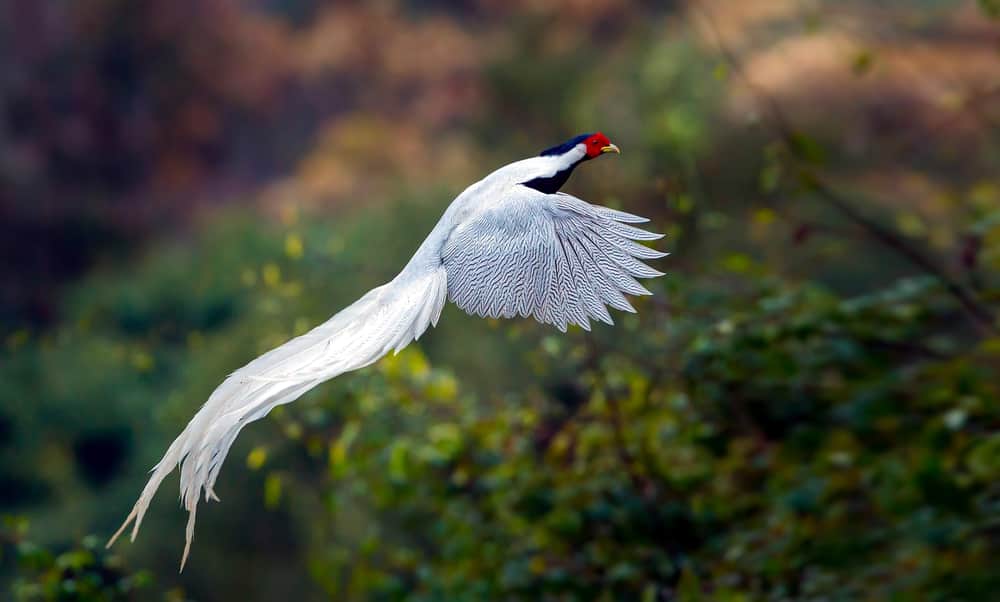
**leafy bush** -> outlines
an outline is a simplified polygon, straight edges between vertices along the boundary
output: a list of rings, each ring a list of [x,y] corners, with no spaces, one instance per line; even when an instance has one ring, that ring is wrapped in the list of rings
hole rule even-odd
[[[608,332],[569,337],[543,336],[532,352],[539,382],[549,380],[545,365],[569,363],[569,371],[545,386],[480,401],[456,387],[449,371],[430,368],[420,351],[409,351],[345,385],[320,410],[283,412],[281,420],[294,446],[310,459],[304,480],[275,466],[273,475],[294,498],[287,501],[308,517],[325,512],[323,535],[313,538],[313,572],[331,595],[356,599],[631,599],[796,600],[984,599],[998,587],[990,526],[996,510],[995,436],[983,438],[997,414],[998,385],[991,371],[997,343],[970,349],[937,327],[951,309],[935,285],[914,279],[877,294],[842,300],[814,286],[792,286],[772,278],[745,284],[744,296],[734,301],[719,284],[672,281],[667,304],[641,307],[642,319],[624,319],[625,338],[613,340]],[[324,482],[323,495],[307,503],[302,499],[319,482]]]
[[[105,552],[96,536],[87,536],[71,548],[55,553],[26,539],[28,528],[27,521],[13,517],[6,517],[0,535],[3,557],[13,556],[20,570],[19,576],[13,581],[10,593],[15,602],[57,601],[96,602],[139,600],[139,592],[151,584],[151,574],[145,571],[131,572],[124,567],[120,557]]]

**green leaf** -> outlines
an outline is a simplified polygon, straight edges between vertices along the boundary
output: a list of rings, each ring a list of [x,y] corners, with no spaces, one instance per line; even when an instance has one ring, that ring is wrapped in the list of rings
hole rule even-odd
[[[456,424],[450,423],[442,423],[431,426],[428,433],[429,438],[437,451],[445,459],[449,459],[456,455],[460,450],[462,445],[462,435],[461,430]]]
[[[701,602],[702,598],[702,588],[700,580],[690,566],[685,566],[682,572],[680,582],[679,580],[677,591],[679,602]]]
[[[280,504],[282,493],[282,479],[280,474],[276,473],[269,473],[265,480],[264,491],[264,504],[267,509],[274,509]]]
[[[392,480],[399,483],[405,482],[408,478],[408,471],[409,441],[402,439],[398,439],[391,444],[389,458],[389,475]]]
[[[869,50],[865,49],[857,52],[852,60],[851,68],[855,75],[861,76],[867,74],[871,69],[874,63],[875,57],[873,53]]]
[[[980,441],[969,453],[967,459],[967,465],[972,473],[985,482],[995,482],[1000,479],[1000,434],[994,434]]]
[[[826,159],[826,152],[820,143],[810,136],[800,131],[795,131],[790,136],[790,144],[793,155],[809,164],[819,165],[824,163]]]

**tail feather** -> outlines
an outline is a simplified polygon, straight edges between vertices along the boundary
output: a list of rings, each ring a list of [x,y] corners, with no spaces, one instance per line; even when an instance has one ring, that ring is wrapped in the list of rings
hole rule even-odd
[[[164,478],[179,465],[181,499],[188,514],[185,547],[181,562],[181,571],[190,553],[199,497],[219,501],[213,488],[229,449],[244,426],[267,415],[275,407],[292,402],[317,385],[340,374],[370,365],[390,351],[399,351],[437,321],[446,299],[447,287],[445,269],[439,268],[417,276],[402,274],[390,283],[374,289],[318,327],[257,358],[225,379],[169,447],[161,460],[153,467],[150,477],[133,508],[122,525],[106,544],[109,548],[132,523],[131,540],[135,539],[149,505]]]

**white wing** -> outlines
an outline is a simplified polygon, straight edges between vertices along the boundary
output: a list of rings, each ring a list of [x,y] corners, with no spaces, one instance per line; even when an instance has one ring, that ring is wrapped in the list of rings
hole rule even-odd
[[[563,193],[548,195],[518,184],[495,199],[463,195],[453,203],[403,271],[392,282],[376,288],[317,328],[259,357],[229,376],[213,393],[171,445],[155,468],[133,509],[108,546],[134,521],[131,537],[135,538],[145,513],[161,482],[177,465],[181,465],[180,491],[189,516],[181,568],[189,555],[199,498],[215,499],[214,484],[231,445],[244,426],[265,416],[274,407],[292,402],[317,385],[340,374],[369,365],[393,349],[399,351],[437,321],[447,296],[468,313],[495,317],[530,316],[563,329],[571,322],[588,329],[590,317],[612,323],[606,305],[625,311],[634,311],[622,293],[641,295],[650,293],[634,279],[662,275],[637,259],[654,259],[666,255],[632,241],[657,239],[661,237],[626,224],[648,221],[638,216],[590,204]]]
[[[213,487],[227,453],[240,430],[249,423],[263,417],[276,406],[290,403],[317,385],[342,373],[369,365],[392,350],[398,351],[437,322],[446,297],[446,273],[441,267],[416,273],[405,271],[390,283],[374,289],[318,327],[259,357],[229,376],[212,394],[154,468],[151,476],[129,516],[109,542],[109,547],[134,519],[131,537],[135,538],[145,513],[160,483],[177,465],[181,464],[180,495],[189,514],[182,568],[190,551],[198,502],[203,491],[206,500],[217,499]]]
[[[646,222],[645,218],[588,203],[564,193],[545,194],[524,186],[514,186],[500,201],[491,203],[455,228],[442,248],[442,261],[447,273],[449,299],[470,314],[493,317],[532,316],[540,322],[554,324],[564,332],[568,324],[577,324],[588,330],[590,318],[613,323],[606,306],[629,312],[635,311],[622,293],[637,295],[651,294],[635,278],[649,278],[663,275],[638,260],[659,258],[667,255],[632,241],[657,239],[663,237],[626,224]]]

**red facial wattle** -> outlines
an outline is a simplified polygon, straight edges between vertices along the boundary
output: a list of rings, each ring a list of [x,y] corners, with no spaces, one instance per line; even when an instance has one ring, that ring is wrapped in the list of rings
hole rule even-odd
[[[586,150],[588,158],[594,158],[604,153],[611,152],[619,153],[620,151],[616,145],[612,144],[608,138],[602,132],[596,132],[585,140]]]

